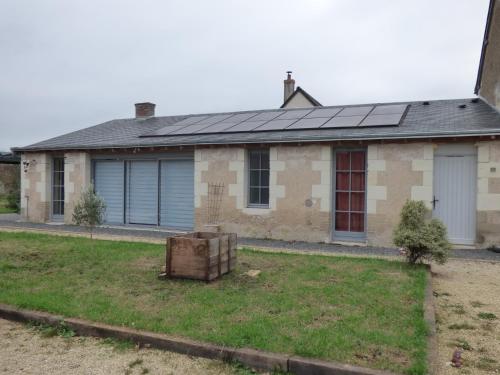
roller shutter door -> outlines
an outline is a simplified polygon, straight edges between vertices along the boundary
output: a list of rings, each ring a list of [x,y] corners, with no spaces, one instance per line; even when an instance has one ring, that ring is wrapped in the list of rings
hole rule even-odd
[[[194,225],[194,162],[191,160],[174,160],[161,162],[160,184],[161,188],[160,193],[160,222],[162,226],[186,230],[191,230]]]
[[[158,161],[128,161],[127,188],[128,192],[127,203],[127,222],[131,224],[149,224],[158,225]]]
[[[96,161],[95,164],[94,177],[95,191],[104,199],[106,206],[106,210],[104,219],[104,223],[122,224],[124,219],[124,161]]]

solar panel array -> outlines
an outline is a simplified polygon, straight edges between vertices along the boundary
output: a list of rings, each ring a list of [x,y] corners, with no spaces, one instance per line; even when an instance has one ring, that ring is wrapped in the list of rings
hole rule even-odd
[[[373,105],[359,106],[282,110],[259,112],[249,112],[232,114],[199,115],[191,116],[179,122],[162,128],[152,133],[149,133],[143,136],[164,136],[229,132],[245,132],[311,129],[369,127],[380,126],[398,126],[407,110],[407,104],[389,104],[387,105]]]

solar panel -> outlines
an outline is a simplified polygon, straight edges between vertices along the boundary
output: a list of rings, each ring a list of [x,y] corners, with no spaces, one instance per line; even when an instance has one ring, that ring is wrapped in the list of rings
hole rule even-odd
[[[347,107],[345,108],[337,114],[337,118],[339,116],[366,116],[373,108],[373,106],[361,106],[359,107]]]
[[[374,110],[369,114],[371,115],[394,114],[402,114],[406,110],[407,106],[406,104],[397,104],[395,105],[382,105],[376,106]]]
[[[231,117],[231,114],[227,114],[223,115],[217,115],[211,116],[196,123],[197,124],[202,125],[202,124],[207,126],[210,125],[217,123]]]
[[[268,122],[261,126],[256,129],[257,131],[266,130],[281,130],[286,128],[290,125],[297,121],[296,119],[287,119],[281,120],[277,119]]]
[[[261,120],[263,121],[249,121],[243,122],[231,127],[224,130],[222,131],[225,132],[244,132],[251,131],[267,122],[268,121]]]
[[[199,130],[195,133],[213,133],[222,131],[235,125],[236,124],[220,122],[216,124],[214,124],[212,125]]]
[[[192,116],[180,121],[174,124],[177,125],[190,125],[200,121],[208,118],[209,116],[204,115],[202,116]]]
[[[398,125],[402,117],[402,114],[391,114],[371,115],[371,114],[365,118],[361,123],[360,126],[379,126],[394,125]]]
[[[272,111],[270,112],[263,112],[249,119],[248,121],[268,121],[273,119],[280,115],[283,112],[276,111]]]
[[[327,122],[323,125],[320,127],[323,128],[348,127],[354,127],[358,125],[364,118],[366,116],[352,116],[340,117],[336,116],[338,117],[334,117]]]
[[[192,124],[194,125],[190,125],[177,130],[169,134],[171,135],[186,134],[190,134],[195,133],[207,127],[207,125],[201,124]]]
[[[329,120],[329,118],[323,118],[320,117],[316,118],[304,118],[299,120],[288,127],[287,129],[305,129],[318,128],[324,124],[325,122]]]
[[[148,133],[147,136],[152,136],[156,135],[160,136],[162,135],[166,135],[182,128],[186,126],[187,125],[169,125],[151,133]]]
[[[311,112],[304,117],[306,118],[330,118],[334,116],[344,108],[322,108],[320,109],[316,109]]]
[[[294,119],[298,119],[303,117],[308,114],[312,110],[310,109],[303,109],[301,110],[292,110],[286,111],[276,118],[277,120]]]
[[[231,123],[235,124],[247,120],[256,115],[257,115],[257,112],[248,112],[250,113],[246,113],[236,114],[222,121],[224,123]]]

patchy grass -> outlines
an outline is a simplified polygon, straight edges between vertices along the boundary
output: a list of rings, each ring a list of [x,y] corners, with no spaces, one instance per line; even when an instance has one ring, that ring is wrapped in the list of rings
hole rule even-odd
[[[479,308],[484,306],[487,305],[479,301],[471,301],[471,306],[475,308]]]
[[[372,259],[264,253],[247,250],[239,252],[238,267],[234,272],[211,284],[186,280],[158,280],[157,276],[164,259],[164,246],[140,243],[105,241],[27,233],[12,233],[0,232],[0,302],[64,315],[171,334],[228,346],[245,347],[337,361],[417,375],[426,373],[426,340],[427,328],[423,318],[423,306],[426,272],[423,267],[412,267],[400,262]],[[263,271],[258,277],[252,278],[243,274],[251,268]]]
[[[475,326],[465,322],[466,323],[455,323],[448,326],[449,329],[456,330],[473,330],[477,328]]]

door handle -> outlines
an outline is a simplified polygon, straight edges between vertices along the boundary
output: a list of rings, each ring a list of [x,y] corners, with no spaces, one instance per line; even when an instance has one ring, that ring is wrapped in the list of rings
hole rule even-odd
[[[439,202],[439,200],[435,198],[437,197],[433,196],[433,200],[431,202],[433,206],[433,208],[434,210],[436,206],[436,202]]]

